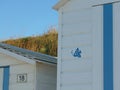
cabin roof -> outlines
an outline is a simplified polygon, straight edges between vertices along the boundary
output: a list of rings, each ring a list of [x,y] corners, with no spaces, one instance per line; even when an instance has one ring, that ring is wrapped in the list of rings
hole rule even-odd
[[[40,62],[38,61],[43,62],[49,63],[56,64],[57,64],[57,58],[52,56],[43,54],[41,53],[35,52],[25,49],[10,45],[6,44],[0,42],[0,48],[8,51],[9,52],[16,54],[29,59],[34,60]]]
[[[58,9],[65,5],[68,1],[71,1],[69,0],[60,0],[54,7],[53,5],[53,9],[58,10],[60,10]]]

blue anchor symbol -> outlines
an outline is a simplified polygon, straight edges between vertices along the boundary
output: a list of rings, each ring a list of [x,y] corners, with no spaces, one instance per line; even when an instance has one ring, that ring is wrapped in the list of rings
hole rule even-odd
[[[75,57],[81,58],[81,53],[82,53],[80,49],[78,48],[77,48],[74,53],[72,49],[71,54]]]

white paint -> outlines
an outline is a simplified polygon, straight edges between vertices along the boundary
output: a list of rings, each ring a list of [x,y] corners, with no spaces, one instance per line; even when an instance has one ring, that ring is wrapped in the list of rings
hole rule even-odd
[[[59,12],[59,34],[58,55],[58,69],[57,86],[57,90],[103,90],[104,81],[103,78],[103,4],[112,3],[113,3],[114,17],[114,67],[114,90],[120,90],[120,40],[120,0],[68,0],[67,3],[65,2],[62,4],[58,4],[57,8]],[[75,48],[80,48],[82,52],[82,56],[81,58],[77,58],[72,56],[71,51],[77,49]],[[63,3],[64,0],[59,1]]]
[[[35,79],[34,74],[34,67],[36,66],[29,64],[20,64],[18,65],[14,65],[10,66],[10,79],[9,83],[10,81],[9,85],[9,89],[11,90],[15,90],[13,89],[18,90],[22,90],[20,89],[24,90],[28,89],[29,90],[33,90],[34,88],[34,83]],[[19,74],[23,74],[26,73],[27,75],[27,82],[23,83],[21,83],[17,82],[17,75]]]
[[[9,56],[0,52],[0,66],[4,66],[13,65],[21,64],[25,63],[25,62],[17,60],[16,58]]]
[[[61,8],[59,12],[60,14],[60,20],[59,25],[60,29],[59,33],[59,42],[58,61],[58,79],[57,90],[74,90],[72,89],[81,90],[92,90],[92,69],[93,71],[92,64],[92,59],[93,55],[91,52],[93,47],[92,44],[92,18],[92,7],[90,8],[85,8],[84,5],[85,2],[87,2],[86,0],[82,1],[78,0],[74,0],[76,1],[69,1],[65,6]],[[80,48],[80,49],[82,52],[82,58],[76,58],[72,56],[71,51],[77,49],[75,48]],[[78,7],[78,3],[80,8],[76,8]],[[83,1],[84,3],[79,3]]]
[[[1,48],[0,49],[0,53],[10,56],[21,61],[26,62],[31,64],[35,64],[35,61],[31,59],[29,59],[25,57],[19,55],[6,50],[5,50]]]
[[[36,82],[37,87],[36,85],[36,90],[56,90],[56,86],[57,80],[56,81],[57,76],[56,78],[57,74],[56,76],[57,73],[56,66],[46,64],[38,63],[37,62],[36,68],[37,66],[36,70],[37,74],[36,72],[36,78],[37,82],[36,80],[37,84]]]
[[[120,2],[120,0],[60,0],[53,8],[57,10],[59,10],[61,7],[68,6],[66,5],[71,6],[69,4],[73,3],[74,1],[78,2],[75,4],[74,2],[75,6],[74,4],[75,7],[76,8],[78,8],[90,6],[90,7],[96,5],[100,5],[110,3],[116,2]],[[74,8],[74,7],[70,7],[70,8]],[[83,4],[80,3],[81,1],[82,3]]]
[[[83,85],[85,84],[81,85],[76,85],[78,84],[74,85],[73,84],[69,86],[64,86],[60,89],[65,90],[92,90],[92,86],[88,84],[89,85]]]
[[[3,90],[3,68],[0,68],[0,90]]]
[[[57,90],[61,90],[61,85],[60,87],[61,81],[61,68],[62,66],[61,67],[62,63],[61,65],[62,61],[61,62],[62,58],[61,56],[62,56],[61,48],[62,50],[62,45],[61,40],[62,42],[62,36],[61,38],[62,34],[62,28],[63,30],[62,20],[63,10],[62,7],[59,11],[59,27],[58,34],[59,32],[58,37],[58,60],[57,61],[59,62],[56,62],[60,64],[57,64]]]
[[[62,65],[63,63],[62,68],[65,68],[63,69],[62,70],[63,74],[64,72],[67,73],[65,72],[70,73],[74,73],[81,72],[81,73],[93,71],[92,70],[93,65],[92,67],[92,61],[89,59],[84,59],[80,60],[75,59],[71,60],[66,60],[62,61]],[[86,68],[86,66],[87,66],[87,67]],[[72,67],[72,68],[71,69],[71,67]]]
[[[57,79],[56,74],[57,74],[56,65],[52,64],[44,63],[40,62],[36,62],[35,64],[30,61],[34,61],[32,60],[29,61],[31,62],[25,62],[24,60],[20,60],[20,59],[24,59],[25,58],[21,58],[17,57],[19,58],[16,57],[16,58],[10,54],[9,56],[8,53],[6,55],[5,52],[0,52],[0,66],[10,66],[10,72],[9,76],[10,74],[9,85],[9,90],[56,90],[56,77]],[[27,74],[27,82],[22,83],[21,81],[21,83],[17,81],[17,75],[19,74]],[[1,67],[0,70],[0,84],[2,87],[3,83],[1,79],[3,78],[1,74],[2,73],[1,71]],[[41,66],[36,66],[39,65]],[[2,90],[1,88],[0,90]]]
[[[9,90],[22,90],[20,89],[24,90],[29,89],[29,90],[33,90],[34,88],[34,67],[36,67],[32,64],[27,63],[15,58],[2,53],[0,53],[0,66],[10,66],[10,74],[8,75],[10,75],[9,79],[10,77],[9,82]],[[22,73],[27,73],[27,82],[25,83],[17,83],[17,74],[24,74]]]
[[[69,49],[68,48],[73,48],[74,49],[75,47],[81,47],[84,48],[85,46],[88,46],[89,47],[92,44],[92,35],[91,35],[91,32],[88,33],[77,33],[77,34],[69,35],[69,36],[65,35],[63,37],[62,43],[63,43],[63,48]],[[82,30],[78,30],[78,31],[82,31]],[[78,39],[79,39],[79,42],[78,42]],[[71,32],[70,33],[72,34]],[[72,41],[72,40],[74,40]],[[82,42],[80,43],[80,42]],[[83,29],[84,30],[84,29]],[[65,32],[65,31],[64,31]],[[67,43],[66,43],[67,42]],[[74,43],[74,44],[73,44]]]
[[[120,2],[120,0],[93,0],[93,5],[102,5],[100,4],[104,5],[102,4],[114,3]]]
[[[75,73],[71,72],[63,72],[62,77],[62,81],[61,81],[63,86],[68,86],[75,85],[79,84],[77,85],[83,85],[84,83],[84,85],[88,84],[92,84],[92,80],[91,76],[92,78],[92,73],[90,72],[73,72]]]
[[[93,51],[92,51],[94,56],[93,59],[93,77],[92,75],[93,79],[93,90],[103,90],[103,7],[101,6],[96,6],[98,7],[93,7],[93,18],[92,16],[93,22]]]
[[[89,33],[91,32],[91,29],[89,28],[92,28],[92,25],[88,23],[90,23],[89,19],[88,22],[82,22],[78,21],[78,23],[74,23],[69,25],[69,24],[62,25],[64,26],[62,27],[66,30],[63,32],[63,36],[72,36],[76,34],[77,35]],[[86,28],[86,24],[88,24],[88,25]],[[83,29],[79,30],[81,29],[79,28],[85,28]],[[74,13],[74,12],[73,11],[73,13]],[[67,21],[66,20],[66,22],[67,22]],[[74,28],[75,27],[77,28]],[[69,32],[69,33],[68,34],[68,32]]]
[[[114,7],[113,11],[114,9],[114,90],[120,90],[120,3],[115,3],[113,7]]]

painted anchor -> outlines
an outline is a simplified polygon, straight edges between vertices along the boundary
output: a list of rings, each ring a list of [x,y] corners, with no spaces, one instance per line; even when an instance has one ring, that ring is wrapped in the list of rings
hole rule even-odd
[[[81,53],[82,53],[80,49],[78,47],[75,51],[75,53],[72,49],[71,54],[75,57],[81,58]]]

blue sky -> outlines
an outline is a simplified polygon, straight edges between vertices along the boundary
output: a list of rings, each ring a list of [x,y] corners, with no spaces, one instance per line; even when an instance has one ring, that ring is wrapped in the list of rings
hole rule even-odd
[[[58,22],[58,13],[54,10],[51,8],[59,1],[57,0],[0,0],[0,40],[3,40],[11,38],[16,38],[29,36],[42,34],[43,33],[51,26],[57,26]]]

